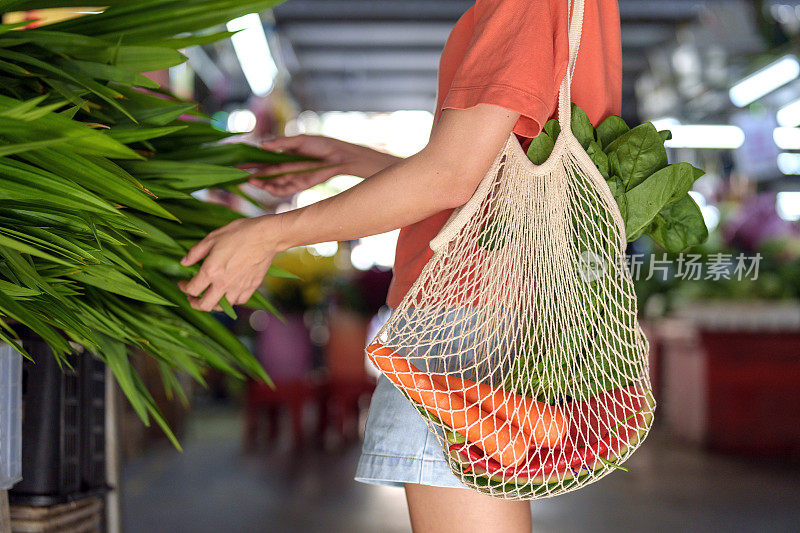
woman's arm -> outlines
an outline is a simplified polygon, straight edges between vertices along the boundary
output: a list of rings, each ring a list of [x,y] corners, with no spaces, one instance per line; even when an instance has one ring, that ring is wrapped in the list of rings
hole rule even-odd
[[[265,149],[305,155],[317,158],[316,162],[296,162],[266,165],[254,165],[242,167],[254,170],[249,181],[251,185],[264,190],[275,196],[288,196],[326,181],[335,175],[346,174],[367,178],[400,160],[401,158],[363,146],[328,137],[312,135],[298,135],[287,137],[281,137],[261,143]],[[261,179],[261,177],[282,173],[277,178]]]
[[[460,206],[467,202],[505,141],[518,117],[516,113],[492,105],[481,105],[467,110],[446,110],[428,145],[420,152],[387,168],[370,179],[336,196],[301,209],[289,212],[279,218],[281,230],[275,237],[278,250],[324,241],[348,240],[384,232],[411,224],[447,209]]]
[[[192,280],[180,284],[195,308],[208,311],[214,308],[224,294],[231,303],[245,303],[260,284],[274,255],[291,247],[328,241],[348,240],[384,232],[414,223],[444,210],[460,206],[467,202],[509,135],[519,117],[518,113],[494,105],[483,104],[464,110],[445,110],[426,147],[419,153],[396,163],[352,188],[336,196],[306,207],[285,213],[235,221],[211,233],[191,249],[182,262],[187,266],[204,258],[203,266]]]

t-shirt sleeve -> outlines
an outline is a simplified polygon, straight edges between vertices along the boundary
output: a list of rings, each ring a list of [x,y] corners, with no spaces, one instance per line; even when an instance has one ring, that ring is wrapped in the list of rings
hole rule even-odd
[[[548,0],[478,0],[473,8],[474,22],[473,36],[442,105],[442,109],[466,109],[481,103],[493,104],[518,112],[521,116],[514,129],[515,133],[527,138],[536,137],[556,106],[557,86],[566,67],[566,40],[566,14],[553,4],[562,4]],[[564,17],[564,23],[560,24],[559,17]]]

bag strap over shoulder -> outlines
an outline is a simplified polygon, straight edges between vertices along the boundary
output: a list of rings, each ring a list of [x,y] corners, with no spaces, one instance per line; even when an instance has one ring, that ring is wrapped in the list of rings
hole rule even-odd
[[[561,131],[570,131],[571,111],[571,84],[581,40],[582,29],[584,14],[584,0],[574,0],[573,3],[569,26],[569,56],[567,68],[559,89],[558,106],[559,123],[561,127]]]
[[[472,216],[476,213],[487,194],[492,183],[492,178],[502,165],[506,155],[512,160],[524,161],[529,168],[538,168],[541,172],[551,168],[566,146],[581,147],[571,130],[571,99],[570,88],[580,44],[584,11],[584,0],[572,0],[572,10],[568,8],[569,24],[569,56],[567,68],[561,82],[558,97],[558,110],[561,133],[549,158],[541,165],[535,165],[528,160],[514,133],[512,132],[471,198],[466,204],[455,210],[438,234],[430,241],[429,246],[435,252],[452,240]],[[564,0],[569,4],[571,0]]]

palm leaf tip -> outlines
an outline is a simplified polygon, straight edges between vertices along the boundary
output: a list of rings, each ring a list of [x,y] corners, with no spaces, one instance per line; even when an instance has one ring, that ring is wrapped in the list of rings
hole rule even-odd
[[[210,316],[191,309],[173,283],[186,274],[173,266],[188,244],[241,215],[221,207],[204,204],[188,194],[198,188],[233,185],[246,179],[246,173],[233,167],[238,161],[277,162],[283,157],[254,147],[215,145],[229,134],[213,130],[194,102],[178,99],[141,73],[177,65],[186,59],[179,49],[230,37],[230,32],[201,33],[233,18],[272,7],[277,1],[205,0],[105,0],[98,5],[89,0],[0,0],[0,11],[95,5],[106,9],[101,14],[82,16],[34,29],[19,31],[30,22],[0,25],[0,197],[0,315],[34,330],[63,361],[75,342],[96,353],[108,365],[137,414],[147,424],[153,419],[177,448],[181,447],[132,362],[145,353],[158,361],[165,388],[180,399],[173,372],[184,372],[203,384],[202,368],[213,367],[237,377],[249,376],[270,383],[269,376],[239,340]],[[16,339],[14,327],[0,320],[0,340],[24,352]],[[268,302],[253,301],[278,314]],[[225,304],[226,312],[235,317],[232,306]]]

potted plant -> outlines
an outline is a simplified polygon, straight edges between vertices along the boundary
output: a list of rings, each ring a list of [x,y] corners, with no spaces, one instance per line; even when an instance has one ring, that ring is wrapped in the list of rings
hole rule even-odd
[[[142,421],[155,420],[178,446],[146,387],[130,363],[134,350],[156,359],[166,390],[180,394],[176,373],[184,372],[203,384],[203,368],[213,367],[233,375],[269,379],[252,354],[210,315],[192,309],[174,282],[193,273],[177,263],[188,248],[211,230],[242,215],[227,208],[199,201],[191,193],[206,188],[235,187],[247,179],[247,173],[234,167],[243,163],[287,161],[293,157],[239,144],[217,144],[229,134],[214,129],[195,102],[182,100],[140,73],[176,66],[186,60],[180,49],[230,37],[229,31],[197,33],[237,17],[274,6],[278,0],[64,0],[58,1],[0,0],[0,12],[71,6],[103,6],[105,11],[26,30],[27,22],[0,25],[0,339],[28,356],[18,339],[20,328],[29,329],[52,349],[53,355],[68,366],[76,345],[86,348],[107,364]],[[247,305],[275,311],[269,302],[257,292]],[[288,275],[278,268],[268,274]],[[223,300],[227,313],[234,312]]]

